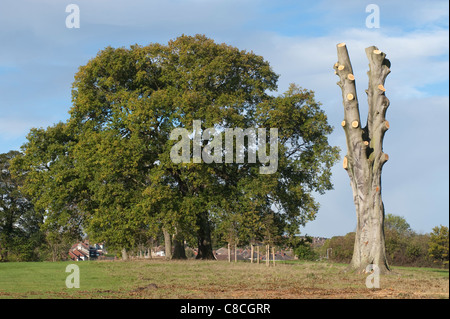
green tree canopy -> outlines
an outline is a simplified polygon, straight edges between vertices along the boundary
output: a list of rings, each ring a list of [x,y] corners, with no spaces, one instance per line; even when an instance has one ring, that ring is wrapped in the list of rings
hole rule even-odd
[[[29,261],[35,259],[36,255],[35,249],[41,245],[43,237],[40,228],[43,221],[43,216],[40,211],[36,211],[30,199],[24,195],[20,188],[23,184],[24,180],[23,176],[16,177],[11,174],[11,161],[21,154],[16,151],[11,151],[0,155],[0,261],[8,261],[13,254],[16,260],[25,261]]]
[[[398,232],[398,234],[402,235],[406,235],[411,234],[412,230],[409,224],[404,217],[396,215],[391,214],[387,214],[385,217],[385,228],[389,230],[392,230]]]
[[[331,168],[338,158],[338,149],[328,144],[327,135],[333,131],[312,92],[292,84],[285,94],[274,96],[269,94],[277,89],[278,76],[261,56],[224,44],[218,44],[203,35],[183,36],[166,44],[134,45],[129,48],[106,48],[78,70],[73,84],[72,97],[73,103],[67,123],[60,123],[45,130],[32,129],[23,148],[24,156],[16,162],[18,167],[29,171],[26,188],[39,206],[47,212],[46,224],[54,223],[62,225],[77,222],[93,238],[107,242],[110,246],[129,248],[138,244],[143,232],[153,237],[163,228],[181,238],[196,238],[198,245],[198,258],[213,258],[211,246],[211,231],[236,227],[241,237],[263,239],[267,234],[296,233],[299,227],[315,217],[319,206],[312,196],[313,192],[323,193],[331,188]],[[260,174],[261,163],[244,162],[174,163],[169,155],[175,142],[169,138],[175,128],[185,128],[193,135],[215,127],[217,134],[223,137],[227,128],[278,128],[277,170],[271,174]],[[251,147],[247,139],[244,151],[247,160]],[[200,121],[200,128],[194,129],[194,121]],[[266,140],[268,146],[271,138],[267,133]]]
[[[429,249],[428,251],[431,257],[437,262],[441,263],[443,265],[448,267],[449,259],[449,236],[448,227],[440,225],[433,228],[431,235],[430,233]]]

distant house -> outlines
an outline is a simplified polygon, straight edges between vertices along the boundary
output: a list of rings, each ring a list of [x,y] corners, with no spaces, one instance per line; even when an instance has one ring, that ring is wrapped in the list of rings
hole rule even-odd
[[[223,247],[218,249],[215,252],[215,257],[219,260],[224,260],[228,258],[228,249]]]
[[[91,246],[90,247],[90,256],[96,255],[94,256],[99,257],[105,254],[106,254],[106,252],[105,247],[103,243],[97,243]]]
[[[156,248],[155,246],[153,253],[152,252],[152,257],[165,257],[165,247],[163,246],[157,246]]]
[[[106,252],[105,248],[103,243],[98,244],[90,245],[88,241],[83,242],[79,242],[73,245],[69,250],[69,258],[75,261],[80,261],[96,259],[101,256],[103,256]]]

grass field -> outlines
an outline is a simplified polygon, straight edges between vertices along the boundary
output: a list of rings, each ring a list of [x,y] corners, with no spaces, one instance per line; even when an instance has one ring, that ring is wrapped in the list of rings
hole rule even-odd
[[[183,299],[200,298],[278,298],[285,299],[356,298],[360,299],[385,298],[405,299],[416,298],[449,298],[449,271],[439,269],[394,267],[390,275],[381,275],[379,289],[368,289],[365,283],[367,275],[345,272],[347,265],[322,262],[298,262],[267,267],[263,264],[252,264],[244,262],[232,263],[221,261],[189,261],[137,260],[134,261],[100,261],[78,262],[80,274],[80,288],[67,288],[65,282],[70,273],[66,273],[66,266],[74,262],[0,263],[0,298],[137,298]]]

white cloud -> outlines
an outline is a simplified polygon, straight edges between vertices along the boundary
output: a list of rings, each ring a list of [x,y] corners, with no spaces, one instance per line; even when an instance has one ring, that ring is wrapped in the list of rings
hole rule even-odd
[[[448,81],[448,60],[442,57],[448,55],[448,30],[441,29],[433,32],[427,31],[411,32],[402,36],[393,36],[382,31],[372,31],[361,29],[352,29],[341,32],[339,36],[333,34],[315,38],[282,36],[274,33],[264,35],[264,42],[254,39],[252,45],[256,52],[264,56],[271,64],[277,73],[281,74],[280,82],[283,89],[289,81],[295,81],[306,87],[314,88],[316,92],[330,92],[324,95],[334,94],[330,89],[331,81],[337,82],[337,78],[332,76],[333,71],[332,66],[337,60],[336,53],[336,44],[342,42],[347,43],[358,87],[362,93],[367,83],[366,73],[369,67],[364,49],[373,44],[386,53],[392,64],[392,71],[387,80],[387,88],[393,89],[389,92],[392,96],[403,98],[420,97],[426,95],[426,92],[420,90],[422,86]]]

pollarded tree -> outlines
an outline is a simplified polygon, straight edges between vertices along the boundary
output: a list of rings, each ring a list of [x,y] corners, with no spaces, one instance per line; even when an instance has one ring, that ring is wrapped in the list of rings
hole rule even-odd
[[[367,266],[371,264],[377,265],[382,273],[389,271],[385,250],[384,219],[384,208],[381,195],[381,178],[382,168],[388,159],[388,155],[383,152],[383,141],[385,133],[389,127],[389,123],[385,118],[386,111],[390,103],[385,94],[384,82],[390,71],[390,61],[384,57],[387,55],[374,46],[365,49],[369,62],[370,71],[368,71],[369,83],[367,91],[369,108],[366,127],[362,127],[360,116],[354,76],[351,63],[345,43],[339,43],[337,47],[338,62],[334,66],[335,72],[341,80],[337,84],[341,87],[344,107],[344,119],[341,123],[346,135],[347,154],[344,158],[343,166],[347,171],[350,178],[357,215],[357,225],[353,257],[351,263],[351,267],[360,272],[364,272]]]

